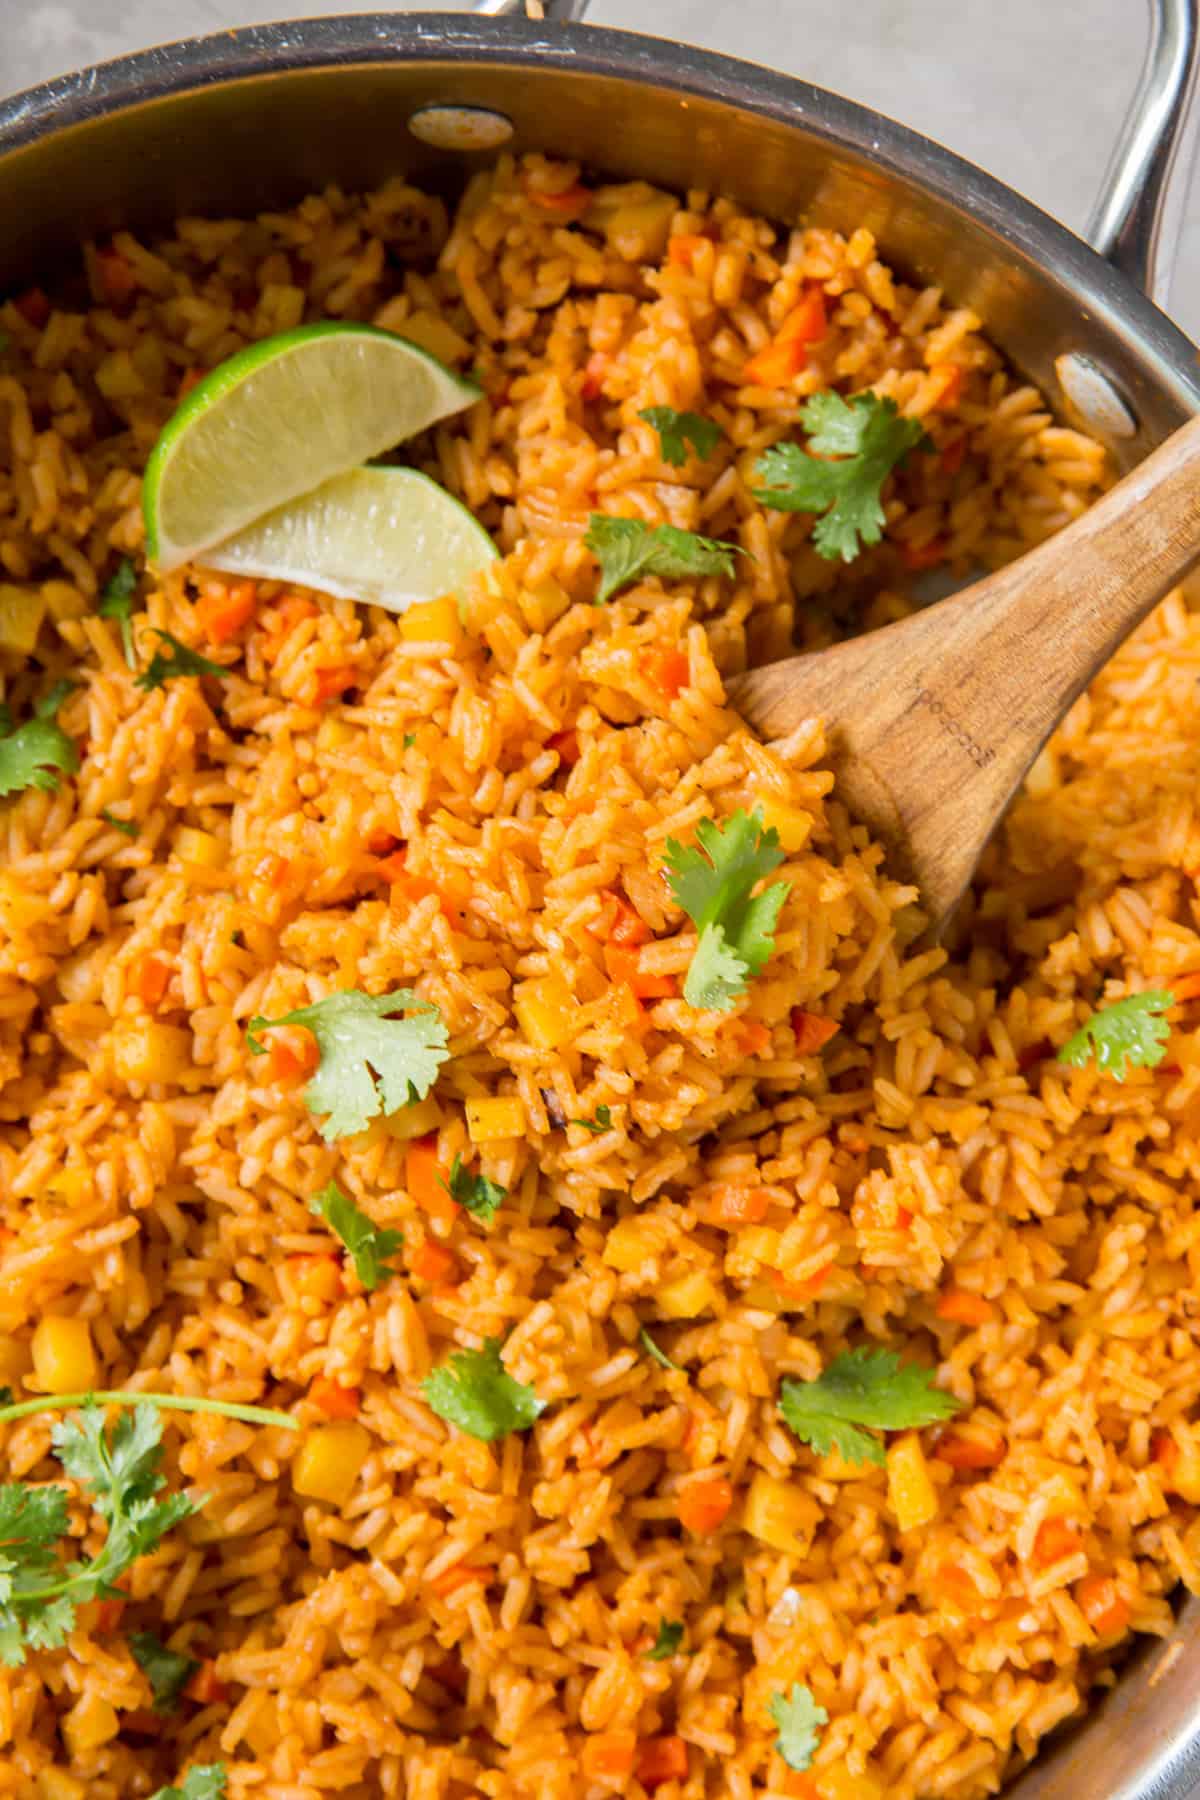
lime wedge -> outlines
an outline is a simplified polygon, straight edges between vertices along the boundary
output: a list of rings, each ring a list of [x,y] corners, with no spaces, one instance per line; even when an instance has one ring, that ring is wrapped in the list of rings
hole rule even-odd
[[[148,558],[160,572],[173,569],[321,483],[379,455],[479,397],[479,390],[411,341],[363,324],[328,322],[298,328],[251,345],[211,371],[193,389],[163,429],[148,462],[142,491]]]
[[[499,555],[489,536],[465,507],[425,474],[406,467],[366,467],[333,477],[311,492],[279,508],[203,555],[204,565],[236,575],[283,580],[339,597],[368,602],[400,613],[414,603],[457,590]]]

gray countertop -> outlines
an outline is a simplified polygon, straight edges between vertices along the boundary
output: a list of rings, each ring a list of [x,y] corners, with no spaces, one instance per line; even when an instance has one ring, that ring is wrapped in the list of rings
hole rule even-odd
[[[774,65],[882,110],[943,142],[1017,188],[1077,230],[1083,225],[1140,67],[1148,15],[1139,0],[986,0],[839,0],[835,5],[752,0],[592,0],[596,22],[644,30]],[[14,91],[70,69],[148,45],[294,14],[371,11],[370,0],[326,0],[324,6],[278,0],[109,0],[0,0],[3,51],[0,88]],[[1192,336],[1200,335],[1200,199],[1192,185],[1170,309]]]

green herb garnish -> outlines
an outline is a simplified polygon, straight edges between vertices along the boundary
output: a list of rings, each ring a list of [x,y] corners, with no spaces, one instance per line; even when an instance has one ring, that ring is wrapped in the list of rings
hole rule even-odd
[[[862,1348],[837,1354],[817,1379],[809,1382],[786,1379],[781,1383],[779,1410],[790,1429],[821,1456],[836,1452],[846,1463],[885,1465],[884,1448],[872,1433],[921,1427],[949,1418],[961,1408],[959,1400],[934,1385],[934,1372],[914,1363],[902,1364],[898,1355],[890,1350]]]
[[[724,434],[720,425],[693,412],[676,410],[666,405],[643,409],[638,416],[652,426],[659,436],[662,460],[675,467],[682,467],[687,461],[689,444],[701,461],[710,457]]]
[[[155,634],[170,647],[172,654],[168,657],[163,650],[156,650],[148,666],[135,680],[135,685],[146,691],[157,690],[168,680],[183,677],[215,676],[222,679],[228,671],[220,665],[194,651],[169,632],[157,627],[151,627]]]
[[[828,1723],[828,1713],[817,1705],[808,1687],[794,1682],[789,1697],[783,1693],[775,1693],[770,1703],[770,1714],[778,1729],[776,1749],[790,1769],[803,1772],[809,1768],[819,1741],[820,1728]]]
[[[135,1660],[146,1675],[153,1691],[154,1712],[169,1713],[175,1711],[185,1686],[200,1666],[194,1658],[168,1650],[152,1632],[131,1633],[128,1642]]]
[[[150,1800],[226,1800],[227,1788],[227,1771],[223,1764],[193,1765],[184,1776],[182,1786],[165,1786],[156,1791]]]
[[[752,889],[785,861],[775,829],[763,830],[763,814],[756,808],[751,814],[738,810],[722,826],[710,821],[701,821],[696,832],[698,847],[685,848],[672,838],[667,839],[665,858],[671,892],[700,932],[699,940],[682,989],[687,1004],[701,1008],[728,1011],[735,997],[744,992],[750,977],[761,972],[773,951],[775,927],[790,885],[776,882],[752,898]]]
[[[680,1366],[665,1354],[654,1340],[646,1328],[642,1327],[639,1332],[639,1342],[652,1359],[665,1369],[681,1373]]]
[[[1138,993],[1096,1011],[1060,1049],[1057,1057],[1058,1063],[1083,1068],[1092,1059],[1099,1070],[1111,1073],[1116,1080],[1123,1081],[1130,1067],[1154,1067],[1163,1060],[1171,1026],[1163,1015],[1176,1001],[1171,990],[1154,989]]]
[[[508,1189],[481,1174],[473,1175],[463,1166],[461,1156],[456,1153],[450,1172],[449,1181],[442,1180],[441,1184],[456,1202],[468,1212],[486,1224],[490,1224],[500,1206],[507,1197]]]
[[[98,616],[118,620],[125,658],[129,667],[136,667],[136,660],[131,621],[135,603],[136,573],[134,563],[127,558],[121,560],[116,570],[103,589],[97,607]]]
[[[424,1381],[423,1390],[427,1403],[440,1418],[482,1441],[490,1442],[516,1430],[528,1429],[545,1409],[546,1402],[539,1399],[534,1389],[512,1378],[502,1364],[500,1338],[487,1338],[480,1350],[468,1350],[452,1354],[447,1363],[434,1370]]]
[[[79,768],[79,756],[74,741],[55,723],[55,716],[71,690],[71,683],[59,681],[35,707],[35,716],[0,739],[0,798],[31,787],[48,792],[57,788],[60,771],[69,775]]]
[[[251,1020],[246,1032],[251,1055],[263,1054],[265,1047],[253,1034],[289,1023],[303,1025],[313,1032],[321,1055],[317,1072],[303,1092],[309,1111],[329,1114],[320,1132],[326,1140],[353,1135],[365,1129],[374,1116],[393,1113],[429,1092],[447,1055],[447,1034],[438,1009],[406,988],[376,998],[351,988],[273,1020],[258,1016]]]
[[[397,1230],[380,1228],[335,1183],[331,1182],[309,1201],[309,1211],[324,1219],[350,1253],[358,1277],[367,1291],[373,1291],[381,1282],[397,1272],[384,1261],[403,1245],[403,1234]]]
[[[593,1118],[584,1118],[580,1117],[569,1119],[567,1123],[579,1126],[594,1135],[600,1135],[611,1127],[611,1108],[605,1104],[598,1104]]]
[[[699,578],[712,575],[733,575],[735,555],[743,554],[735,544],[709,539],[669,525],[649,526],[644,521],[593,513],[583,542],[598,558],[602,579],[595,603],[607,601],[621,588],[645,576],[656,576],[664,580]]]
[[[131,839],[135,839],[139,834],[139,828],[135,823],[117,818],[108,809],[102,809],[99,816],[109,825]]]
[[[912,449],[928,441],[919,421],[901,417],[893,400],[865,391],[846,400],[835,392],[813,395],[800,410],[800,422],[809,435],[807,449],[793,443],[776,445],[759,459],[754,474],[765,486],[754,491],[754,498],[774,510],[822,514],[813,531],[813,546],[824,558],[852,561],[863,544],[878,544],[886,520],[880,496],[885,479]]]
[[[659,1661],[668,1659],[679,1651],[685,1628],[683,1622],[671,1622],[660,1618],[657,1636],[654,1646],[646,1652],[646,1660]]]

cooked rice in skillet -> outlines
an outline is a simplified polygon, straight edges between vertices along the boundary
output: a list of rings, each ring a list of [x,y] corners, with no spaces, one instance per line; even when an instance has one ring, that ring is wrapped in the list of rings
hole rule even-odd
[[[781,230],[699,193],[672,207],[641,186],[606,193],[581,232],[566,215],[577,170],[534,157],[476,177],[456,215],[397,179],[363,200],[331,192],[254,223],[189,220],[151,249],[120,233],[114,250],[132,277],[114,297],[107,251],[87,253],[90,288],[0,307],[0,558],[5,582],[39,586],[48,607],[33,663],[4,677],[15,717],[60,674],[79,683],[60,716],[83,756],[79,775],[0,805],[0,1379],[31,1395],[31,1331],[47,1315],[87,1319],[98,1385],[198,1394],[294,1410],[302,1436],[202,1415],[163,1414],[167,1477],[207,1503],[132,1570],[127,1603],[88,1606],[67,1646],[0,1673],[0,1796],[125,1800],[221,1760],[235,1800],[637,1796],[962,1797],[993,1793],[1102,1684],[1128,1631],[1168,1633],[1174,1584],[1200,1590],[1197,1304],[1200,1047],[1182,1003],[1165,1062],[1114,1081],[1052,1060],[1096,1002],[1152,985],[1200,995],[1199,625],[1174,595],[1073,708],[994,845],[949,950],[910,955],[914,900],[831,796],[819,722],[767,750],[723,706],[722,675],[850,622],[864,628],[906,611],[915,566],[1002,561],[1077,515],[1111,479],[1104,456],[1007,371],[969,311],[895,281],[865,231]],[[393,615],[260,585],[251,622],[215,648],[197,622],[217,579],[188,569],[150,588],[145,617],[226,666],[226,679],[139,691],[96,596],[121,555],[141,556],[140,470],[183,384],[251,339],[327,315],[408,331],[483,383],[488,397],[414,446],[415,459],[470,504],[505,552],[445,644],[413,641]],[[641,1003],[607,971],[597,920],[618,888],[662,941],[641,962],[676,988],[695,944],[659,873],[666,837],[764,800],[796,809],[776,954],[731,1014],[697,1013],[675,995]],[[452,1052],[430,1101],[329,1146],[278,1061],[247,1056],[246,1024],[353,985],[378,994],[411,983],[443,1010]],[[873,386],[925,421],[938,454],[911,457],[889,489],[886,539],[847,570],[814,555],[807,518],[765,511],[749,497],[753,455],[788,432],[800,395]],[[935,1368],[964,1411],[920,1438],[937,1514],[900,1533],[884,1469],[815,1456],[778,1417],[780,1378],[815,1376],[841,1348],[875,1341]],[[743,545],[734,581],[642,583],[600,608],[583,534],[594,509],[671,523]],[[446,1427],[421,1397],[428,1370],[488,1334],[548,1407],[532,1429],[487,1445]],[[324,1416],[310,1395],[321,1379],[360,1389],[366,1456],[344,1505],[299,1498],[288,1467]],[[307,1276],[337,1245],[308,1202],[334,1176],[376,1223],[404,1231],[396,1276],[367,1294],[347,1264],[331,1285]],[[461,1152],[510,1191],[492,1226],[435,1222],[407,1191],[411,1134],[435,1132],[443,1169]],[[828,297],[832,328],[784,392],[741,385],[741,369],[813,281]],[[172,1718],[157,1718],[127,1635],[140,1628],[202,1661],[205,1679]],[[639,410],[661,403],[708,414],[727,434],[710,463],[670,469]],[[811,1500],[791,1554],[741,1528],[754,1473],[784,1477]],[[809,1773],[787,1769],[768,1707],[798,1681],[830,1715]],[[514,985],[553,972],[571,997],[569,1034],[540,1049],[513,1016]],[[0,1429],[5,1480],[62,1479],[43,1414]],[[681,1528],[680,1497],[717,1476],[731,1483],[734,1506],[705,1536]],[[727,1230],[710,1223],[721,1190],[768,1190],[765,1217]],[[472,1148],[464,1102],[510,1095],[506,1135]],[[820,1053],[800,1054],[794,1008],[841,1026]],[[681,1738],[688,1774],[659,1780],[648,1744]],[[685,1623],[684,1655],[648,1659],[661,1619]],[[1096,1629],[1081,1600],[1097,1576],[1114,1583]],[[673,698],[660,655],[683,646],[689,666]],[[389,885],[379,865],[400,845],[406,874]],[[1045,1521],[1073,1529],[1047,1561]],[[680,1368],[645,1353],[642,1326]]]

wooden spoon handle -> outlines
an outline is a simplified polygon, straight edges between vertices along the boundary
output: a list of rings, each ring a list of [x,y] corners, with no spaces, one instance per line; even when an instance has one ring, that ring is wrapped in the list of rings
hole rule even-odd
[[[831,725],[831,746],[842,795],[890,844],[899,867],[916,879],[936,921],[956,903],[987,838],[1049,734],[1100,666],[1165,593],[1200,559],[1200,418],[1189,422],[1073,524],[984,581],[907,619],[827,651],[754,670],[729,682],[730,699],[759,731],[776,738],[817,712]]]

